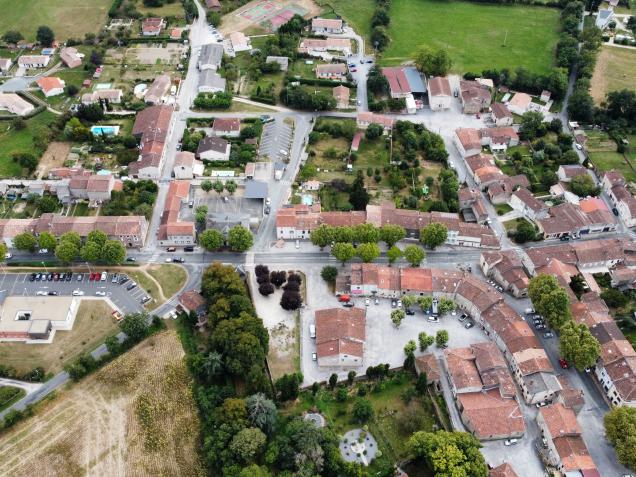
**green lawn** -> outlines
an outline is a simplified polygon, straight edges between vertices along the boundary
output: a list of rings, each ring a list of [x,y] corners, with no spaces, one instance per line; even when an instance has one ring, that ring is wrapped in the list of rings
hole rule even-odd
[[[4,178],[17,177],[22,176],[22,168],[12,160],[13,153],[35,153],[39,158],[44,151],[36,147],[34,143],[34,137],[39,136],[47,136],[49,125],[55,120],[55,115],[47,111],[45,111],[32,118],[27,120],[27,128],[18,131],[14,129],[10,121],[0,121],[0,177]]]
[[[113,0],[92,0],[88,2],[84,0],[0,0],[0,33],[9,30],[19,30],[28,40],[35,40],[36,29],[41,25],[47,25],[54,31],[57,40],[65,40],[69,38],[83,38],[85,33],[91,32],[97,33],[107,20],[107,13]]]
[[[418,46],[423,45],[446,49],[453,60],[453,70],[460,73],[469,71],[478,73],[487,68],[507,68],[511,70],[523,66],[536,73],[548,73],[552,66],[559,29],[559,10],[541,7],[500,5],[454,1],[417,0],[394,0],[391,5],[389,34],[392,40],[382,59],[382,64],[397,64],[412,59]],[[342,2],[350,3],[352,9],[358,9],[358,2]]]

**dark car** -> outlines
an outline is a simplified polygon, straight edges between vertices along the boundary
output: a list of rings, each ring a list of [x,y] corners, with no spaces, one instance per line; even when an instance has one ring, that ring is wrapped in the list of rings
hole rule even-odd
[[[564,236],[560,237],[560,240],[563,241],[569,241],[570,239],[570,237],[568,236]]]
[[[406,314],[407,315],[411,315],[409,316],[415,315],[415,311],[414,311],[410,308],[406,308],[405,312]]]
[[[74,273],[70,272],[66,274],[65,281],[69,282],[70,280],[71,282],[73,274]]]
[[[59,275],[58,273],[54,273],[53,276],[53,281],[58,281],[59,279]]]
[[[133,289],[137,286],[137,284],[133,282],[132,284],[131,282],[131,284],[127,286],[127,290],[129,291]]]
[[[36,274],[35,273],[31,273],[30,278],[29,276],[29,281],[31,282],[35,281],[36,277]]]
[[[396,308],[397,306],[397,300],[393,299],[391,301],[391,306],[392,308]]]
[[[184,263],[185,261],[185,259],[181,257],[176,257],[171,260],[175,263]]]
[[[187,252],[192,252],[194,251],[194,247],[192,246],[186,246],[185,248],[184,246],[184,251]]]
[[[139,301],[143,304],[147,303],[151,298],[147,296],[144,297]]]
[[[618,212],[617,208],[612,208],[612,211],[615,216],[618,216],[619,214],[619,210]]]
[[[47,281],[53,281],[53,273],[48,273],[47,277]]]
[[[569,365],[567,361],[563,358],[559,358],[558,361],[560,365],[563,369],[568,369],[569,367]]]
[[[136,259],[133,257],[127,257],[126,260],[128,262],[136,262]]]
[[[49,291],[48,294],[50,296],[57,296],[58,294],[58,292],[56,291]]]
[[[343,303],[343,306],[346,307],[353,307],[356,305],[352,302],[351,301]]]

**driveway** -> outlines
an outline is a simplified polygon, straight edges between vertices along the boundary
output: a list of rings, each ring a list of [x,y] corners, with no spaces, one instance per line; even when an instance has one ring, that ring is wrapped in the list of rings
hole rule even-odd
[[[0,386],[10,386],[23,389],[27,394],[33,393],[39,389],[43,385],[40,383],[35,383],[16,380],[5,378],[0,378]]]

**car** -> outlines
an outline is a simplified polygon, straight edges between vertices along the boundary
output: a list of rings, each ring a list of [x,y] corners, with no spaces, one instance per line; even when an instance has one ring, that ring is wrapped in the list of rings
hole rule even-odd
[[[194,251],[194,247],[192,246],[186,246],[185,248],[184,246],[184,251],[187,252],[192,252]]]
[[[100,281],[105,282],[107,279],[107,272],[103,271],[105,272],[102,272],[100,277]]]
[[[499,292],[503,292],[504,291],[503,288],[504,287],[498,286],[496,287]]]
[[[378,304],[380,303],[378,298],[376,297],[374,300],[374,304],[376,305],[380,305]]]
[[[295,243],[295,248],[298,249],[300,248],[300,244],[299,240],[296,240]]]
[[[525,312],[526,315],[535,314],[535,312],[534,308],[526,308],[524,312]]]
[[[561,238],[560,236],[560,241],[569,241],[570,239],[570,237],[568,236],[562,236]]]
[[[29,277],[29,281],[31,282],[35,281],[36,275],[35,273],[31,273]]]
[[[66,277],[66,273],[61,273],[59,276],[59,280],[61,281],[65,281]]]
[[[536,325],[536,329],[539,330],[543,330],[547,328],[545,324],[541,323],[537,324]]]
[[[405,312],[407,316],[408,315],[411,316],[415,315],[415,311],[410,308],[406,308]]]
[[[138,285],[134,282],[132,282],[127,286],[127,290],[129,291],[135,288]]]
[[[466,321],[465,325],[464,323],[464,327],[465,329],[469,329],[473,327],[474,327],[474,322],[470,321]]]
[[[271,211],[271,209],[269,205],[267,205],[264,210],[265,215],[269,215]]]
[[[167,247],[166,251],[169,252],[174,252],[176,251],[176,247],[172,246],[173,247]]]
[[[391,301],[391,306],[392,308],[396,308],[397,306],[397,300],[393,299]]]
[[[6,253],[5,255],[5,259],[7,260],[12,258],[12,254],[10,253]]]
[[[460,316],[459,320],[460,322],[464,322],[468,317],[468,315],[464,313]]]
[[[113,284],[118,282],[118,275],[119,274],[115,273],[112,275],[111,282],[112,284],[113,282]]]
[[[577,143],[576,145],[575,143],[575,147],[579,150],[582,150],[583,149],[582,145]]]
[[[353,307],[355,306],[353,302],[350,301],[348,302],[343,303],[343,306],[346,307]]]
[[[288,156],[288,152],[286,150],[282,149],[278,151],[280,152],[279,153],[284,156]]]
[[[397,302],[397,307],[400,308],[402,307],[402,301],[398,299]]]
[[[57,296],[60,294],[56,291],[49,291],[48,294],[50,296]]]
[[[428,321],[432,323],[437,323],[439,322],[439,318],[431,315],[427,317],[427,321]]]
[[[168,258],[165,259],[165,263],[172,263],[172,259],[168,257]]]
[[[311,340],[316,338],[316,328],[315,324],[310,324],[309,327],[309,332]]]
[[[551,331],[547,331],[543,333],[543,338],[548,339],[552,338],[554,337],[554,333],[550,332]]]
[[[97,296],[106,296],[106,292],[104,291],[96,291],[95,294]]]
[[[129,280],[130,279],[126,276],[124,276],[120,278],[118,283],[121,285],[122,285],[128,282]]]
[[[126,260],[128,262],[136,262],[136,258],[132,257],[127,257]]]
[[[47,292],[42,290],[38,290],[36,293],[36,296],[46,296],[47,294]]]
[[[369,306],[370,304],[370,300],[371,299],[367,298],[365,300],[365,306]]]
[[[259,119],[264,124],[275,121],[274,120],[274,118],[268,115],[261,115]]]
[[[58,281],[59,279],[59,274],[57,273],[53,273],[53,281]]]
[[[38,252],[40,254],[48,254],[48,249],[44,248],[43,249],[39,249]]]
[[[47,281],[53,281],[54,274],[52,273],[48,273],[47,276]]]
[[[357,72],[357,69],[355,68],[351,69],[350,68],[350,72],[354,73]]]
[[[372,64],[375,62],[372,60],[367,60],[366,63],[368,64]]]
[[[148,296],[145,296],[140,300],[141,304],[144,304],[151,300],[152,299]]]
[[[79,282],[83,281],[83,274],[80,273],[77,277],[77,281]]]
[[[185,261],[185,259],[181,257],[176,257],[171,260],[175,263],[184,263]]]
[[[451,316],[457,316],[457,314],[456,310],[452,310],[451,312]]]
[[[35,281],[40,281],[42,274],[40,273],[35,273]]]
[[[69,282],[70,280],[71,282],[73,274],[74,273],[70,272],[66,274],[65,281]]]
[[[479,113],[476,114],[476,119],[480,119],[481,117]]]
[[[313,352],[312,355],[312,361],[317,361],[317,353]]]
[[[506,446],[510,446],[515,445],[519,442],[519,440],[515,438],[511,438],[513,439],[507,439],[504,441],[504,445]]]
[[[94,273],[89,273],[88,278],[89,281],[94,281],[95,277]]]
[[[350,68],[352,68],[356,67],[356,64],[355,63],[351,63],[347,66]]]
[[[612,207],[612,213],[616,216],[620,215],[619,214],[619,213],[618,209],[614,207],[613,209]]]
[[[74,290],[72,293],[73,296],[82,296],[84,295],[84,291],[77,289],[78,290]]]
[[[563,358],[559,358],[558,361],[560,366],[564,369],[568,369],[569,367],[569,363]]]

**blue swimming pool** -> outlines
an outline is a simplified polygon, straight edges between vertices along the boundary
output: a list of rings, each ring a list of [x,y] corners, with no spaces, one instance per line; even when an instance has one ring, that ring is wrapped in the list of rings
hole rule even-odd
[[[93,135],[103,135],[110,136],[117,135],[119,131],[120,127],[121,126],[92,126],[91,131]]]

